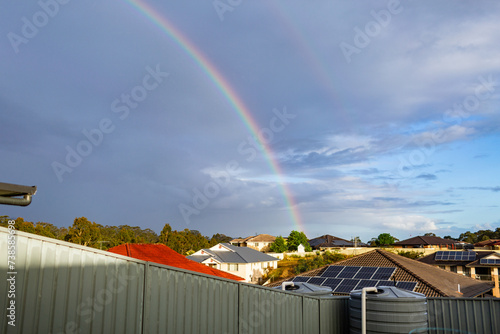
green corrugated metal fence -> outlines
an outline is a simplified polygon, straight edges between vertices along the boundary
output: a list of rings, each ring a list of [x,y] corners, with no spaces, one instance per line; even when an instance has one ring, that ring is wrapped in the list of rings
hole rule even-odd
[[[463,333],[478,334],[496,334],[500,333],[500,299],[458,298],[427,298],[428,316],[428,321],[431,334]]]
[[[0,228],[0,278],[4,283],[0,284],[0,333],[51,333],[55,334],[86,333],[135,333],[153,334],[157,333],[270,334],[340,334],[349,332],[348,297],[324,299],[288,293],[273,289],[233,281],[133,259],[111,253],[26,233],[20,232],[17,237],[15,267],[15,283],[16,327],[8,326],[7,309],[11,285],[7,284],[8,272],[12,271],[7,265],[8,229]],[[436,298],[428,298],[428,309],[430,333],[500,333],[500,299]]]

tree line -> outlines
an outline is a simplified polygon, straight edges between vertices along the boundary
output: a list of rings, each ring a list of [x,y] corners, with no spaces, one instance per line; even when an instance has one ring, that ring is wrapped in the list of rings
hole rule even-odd
[[[191,254],[203,248],[208,248],[222,242],[228,242],[234,238],[219,233],[215,234],[210,238],[202,235],[199,231],[186,229],[179,231],[173,230],[169,224],[165,225],[160,235],[148,228],[144,229],[137,226],[121,225],[117,226],[103,225],[90,221],[85,217],[74,218],[73,224],[69,228],[63,227],[60,228],[50,223],[40,222],[35,223],[26,221],[22,218],[14,219],[16,230],[35,234],[47,237],[70,242],[81,245],[105,250],[126,243],[142,243],[146,244],[163,243],[177,252],[181,254]],[[8,216],[0,216],[0,226],[7,227],[10,219]]]

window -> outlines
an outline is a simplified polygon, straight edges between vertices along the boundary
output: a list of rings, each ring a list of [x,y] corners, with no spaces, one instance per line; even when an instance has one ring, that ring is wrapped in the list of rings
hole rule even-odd
[[[228,271],[238,271],[238,264],[229,263],[228,266]]]
[[[259,247],[259,243],[255,243],[255,247]]]
[[[266,268],[266,262],[262,262],[261,264],[261,268],[264,269]]]
[[[450,266],[450,271],[455,272],[453,273],[457,273],[457,266]]]

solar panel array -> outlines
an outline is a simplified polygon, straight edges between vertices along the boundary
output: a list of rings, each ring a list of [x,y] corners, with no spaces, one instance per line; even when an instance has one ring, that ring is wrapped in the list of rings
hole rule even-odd
[[[305,282],[321,286],[327,286],[331,288],[333,293],[350,293],[352,290],[361,289],[365,287],[394,286],[403,289],[413,291],[418,283],[414,282],[397,282],[390,280],[396,269],[393,267],[370,267],[348,266],[330,266],[319,276],[311,277],[297,276],[291,281],[296,282]]]
[[[480,262],[480,264],[489,264],[500,265],[500,259],[481,259]]]
[[[472,251],[438,251],[435,256],[435,260],[438,261],[474,261],[476,258],[476,253]]]

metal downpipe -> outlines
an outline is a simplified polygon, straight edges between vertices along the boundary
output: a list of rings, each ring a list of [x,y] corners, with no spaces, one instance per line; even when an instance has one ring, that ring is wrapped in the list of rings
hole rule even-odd
[[[28,206],[32,201],[32,196],[30,195],[24,195],[24,197],[22,198],[6,197],[0,196],[0,204],[12,205],[21,206]]]

